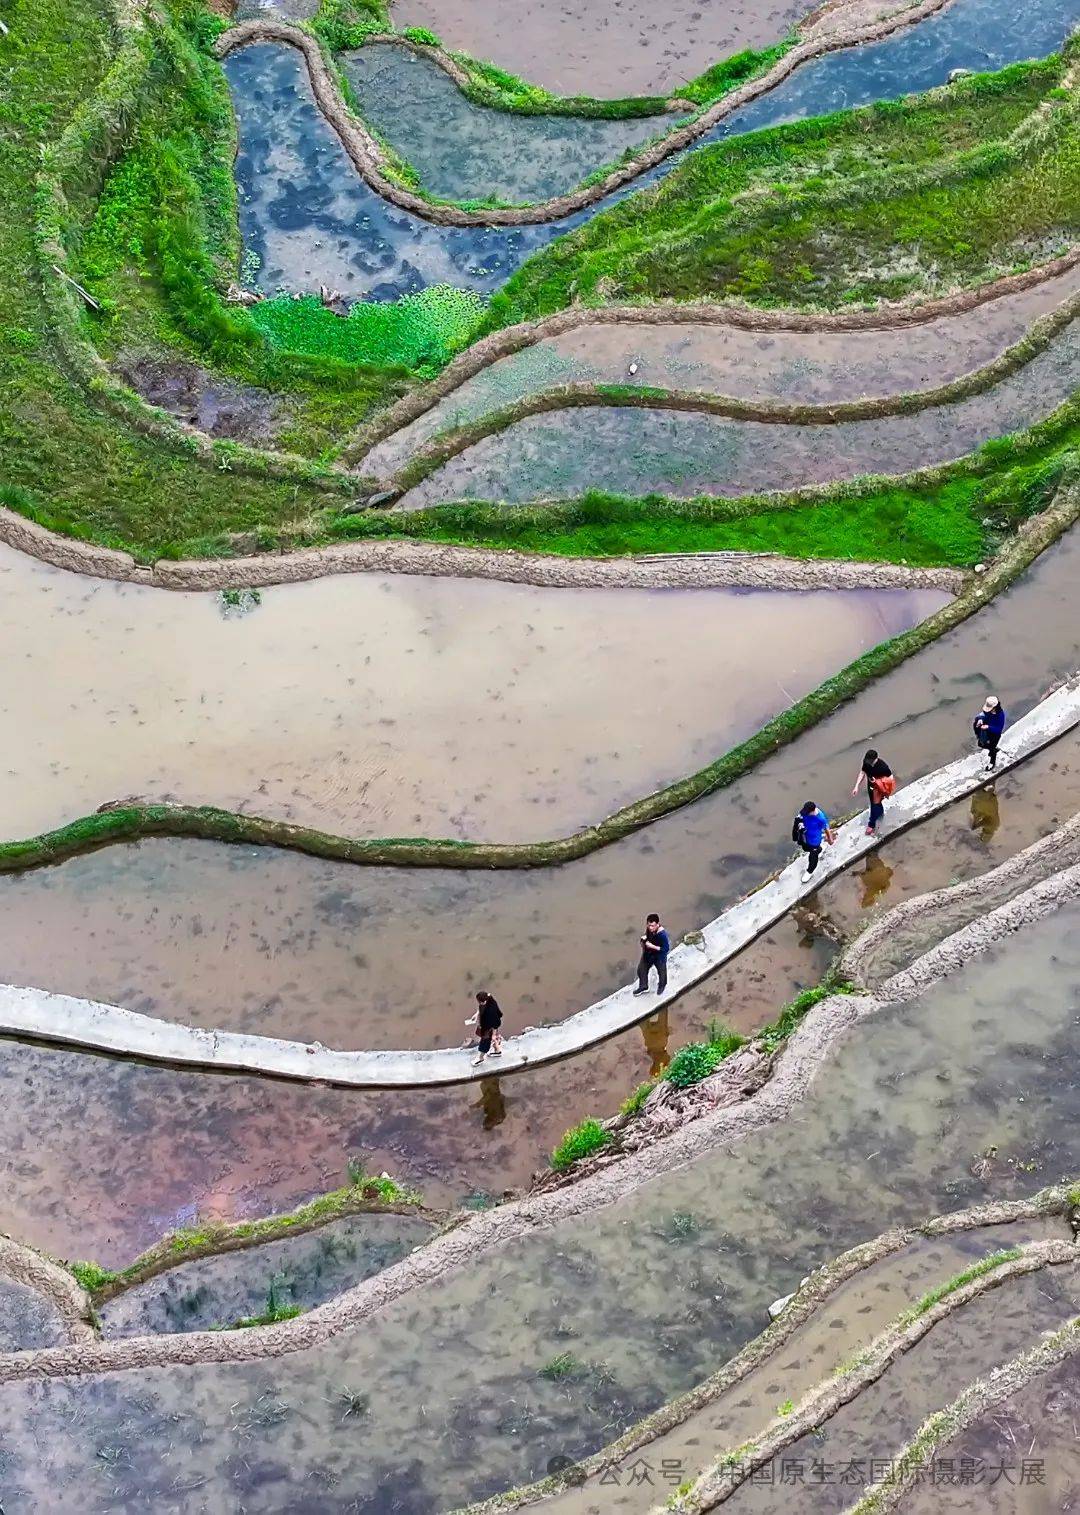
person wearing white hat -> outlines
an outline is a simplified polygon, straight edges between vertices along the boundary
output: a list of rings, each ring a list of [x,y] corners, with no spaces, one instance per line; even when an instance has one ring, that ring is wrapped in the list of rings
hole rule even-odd
[[[973,727],[979,748],[987,752],[987,772],[995,769],[1001,736],[1006,725],[1006,714],[997,696],[991,695],[985,700],[982,708],[973,722]]]

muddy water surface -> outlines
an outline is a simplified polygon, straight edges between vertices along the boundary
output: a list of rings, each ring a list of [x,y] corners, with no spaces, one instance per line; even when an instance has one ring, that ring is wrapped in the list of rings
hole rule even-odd
[[[396,0],[394,16],[396,26],[423,26],[435,32],[447,46],[493,62],[557,94],[611,97],[677,92],[679,85],[731,53],[776,43],[812,9],[807,0],[733,0],[724,4],[702,4],[697,0],[670,0],[661,8],[642,0],[540,0],[539,4],[518,0],[486,0],[481,6],[466,0]]]
[[[363,116],[416,170],[425,191],[437,197],[459,200],[494,198],[518,204],[546,200],[571,189],[600,166],[614,162],[646,142],[667,134],[682,117],[673,113],[614,121],[564,116],[526,116],[473,105],[441,67],[401,46],[374,45],[341,55],[340,64]]]
[[[0,1276],[0,1351],[4,1352],[64,1344],[70,1339],[66,1324],[53,1304],[34,1289]]]
[[[979,395],[912,414],[828,425],[802,425],[733,421],[699,413],[612,407],[571,409],[526,419],[481,440],[404,495],[398,509],[417,509],[459,499],[504,500],[513,504],[535,499],[572,498],[594,487],[637,495],[654,491],[675,496],[747,494],[827,483],[873,473],[895,474],[961,457],[987,440],[1025,428],[1043,418],[1074,392],[1080,365],[1080,322],[1075,322],[1023,368]]]
[[[1080,1361],[1075,1353],[1003,1402],[964,1433],[939,1448],[922,1483],[898,1506],[903,1515],[1028,1515],[1063,1515],[1080,1507]]]
[[[52,1498],[98,1498],[93,1456],[102,1443],[122,1449],[107,1471],[114,1500],[150,1489],[184,1488],[197,1463],[199,1504],[216,1509],[257,1497],[261,1509],[294,1509],[307,1491],[341,1487],[373,1511],[444,1509],[543,1473],[552,1457],[580,1457],[664,1400],[704,1377],[763,1326],[768,1301],[792,1288],[809,1268],[881,1230],[883,1218],[904,1222],[989,1197],[1025,1194],[1080,1165],[1080,1096],[1070,1070],[1080,955],[1075,906],[1013,937],[915,1004],[887,1009],[850,1032],[790,1119],[644,1187],[605,1209],[500,1248],[429,1289],[405,1296],[352,1333],[279,1363],[141,1371],[84,1381],[13,1386],[1,1392],[11,1486],[31,1502],[47,1487]],[[923,1367],[902,1368],[947,1397],[976,1372],[1076,1311],[1071,1277],[1031,1280],[962,1314],[950,1352],[932,1343]],[[361,1436],[349,1425],[341,1403],[361,1392],[368,1398]],[[903,1429],[899,1413],[870,1427]],[[570,1367],[540,1371],[567,1353]]]
[[[491,365],[406,428],[371,450],[361,470],[381,475],[392,471],[434,434],[454,429],[526,396],[569,382],[619,383],[725,394],[751,401],[823,404],[920,392],[986,365],[1019,339],[1035,320],[1080,290],[1079,266],[1037,287],[987,303],[971,311],[906,328],[860,332],[752,332],[726,326],[689,324],[585,326],[546,340]]]
[[[230,54],[223,64],[236,108],[240,147],[236,165],[242,235],[247,252],[257,260],[256,287],[268,293],[281,289],[316,291],[324,283],[352,298],[391,299],[439,282],[488,292],[498,287],[534,251],[632,192],[665,176],[679,159],[672,157],[596,205],[554,223],[523,227],[438,227],[383,200],[360,179],[335,134],[315,107],[302,60],[291,48],[264,43]],[[959,66],[985,71],[1056,50],[1080,19],[1080,0],[1028,0],[1022,9],[1003,0],[953,0],[943,11],[875,45],[830,53],[802,66],[778,88],[719,123],[701,142],[938,86]]]
[[[982,1296],[934,1328],[924,1340],[889,1367],[885,1375],[813,1433],[793,1443],[774,1459],[768,1472],[743,1485],[721,1507],[727,1515],[776,1515],[791,1509],[791,1488],[797,1485],[799,1508],[820,1515],[839,1515],[850,1508],[863,1488],[880,1483],[893,1459],[931,1413],[943,1408],[973,1380],[990,1372],[1003,1358],[1037,1344],[1039,1333],[1061,1326],[1080,1308],[1080,1270],[1076,1265],[1056,1267],[1003,1286],[1000,1291]],[[1014,1448],[1014,1465],[1018,1472],[1023,1449]],[[792,1470],[802,1469],[802,1477],[792,1480]]]
[[[127,797],[215,804],[355,835],[448,835],[497,840],[542,839],[573,830],[713,760],[865,650],[922,619],[947,600],[938,592],[560,591],[469,580],[355,575],[271,589],[248,615],[223,613],[222,598],[88,580],[0,548],[0,630],[8,655],[0,705],[9,735],[0,782],[0,837],[31,835]]]

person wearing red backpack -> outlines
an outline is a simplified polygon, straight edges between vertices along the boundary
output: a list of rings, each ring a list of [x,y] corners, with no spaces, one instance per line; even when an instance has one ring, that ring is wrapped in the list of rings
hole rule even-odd
[[[884,815],[884,800],[896,792],[896,781],[890,766],[874,749],[868,749],[864,756],[859,774],[852,792],[853,796],[857,795],[865,779],[870,805],[866,836],[876,835],[876,830]]]

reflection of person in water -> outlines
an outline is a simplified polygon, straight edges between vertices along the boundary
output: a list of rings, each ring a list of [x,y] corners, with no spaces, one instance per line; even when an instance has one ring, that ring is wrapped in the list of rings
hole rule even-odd
[[[861,880],[863,892],[861,902],[861,909],[868,909],[874,906],[887,892],[890,886],[894,870],[888,866],[878,853],[872,853],[867,856],[864,868],[855,875]]]
[[[646,1050],[651,1060],[649,1076],[655,1078],[661,1073],[670,1061],[668,1042],[670,1033],[668,1008],[664,1009],[640,1025]]]
[[[491,1130],[501,1124],[506,1119],[506,1104],[498,1078],[488,1077],[479,1081],[480,1098],[472,1107],[483,1112],[482,1126],[485,1131]]]
[[[970,805],[970,829],[977,834],[980,841],[985,845],[989,844],[999,828],[1001,820],[998,796],[992,784],[972,793]]]

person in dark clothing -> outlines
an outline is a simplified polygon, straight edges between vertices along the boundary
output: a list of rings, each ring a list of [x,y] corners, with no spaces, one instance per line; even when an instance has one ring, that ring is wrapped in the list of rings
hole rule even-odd
[[[792,838],[807,855],[807,863],[801,881],[808,882],[817,868],[824,842],[833,843],[835,839],[827,814],[818,807],[815,802],[807,801],[801,808],[793,823]]]
[[[646,917],[645,932],[640,938],[641,954],[638,969],[638,983],[634,996],[647,993],[650,968],[655,966],[658,974],[657,994],[662,994],[667,987],[667,961],[670,949],[670,942],[668,934],[661,924],[659,914],[651,913]]]
[[[1006,724],[1006,714],[997,696],[989,696],[973,722],[973,728],[979,748],[986,751],[988,756],[987,771],[995,769],[1001,737]]]
[[[502,1054],[503,1040],[500,1028],[503,1018],[501,1009],[494,997],[486,991],[480,991],[476,993],[477,1011],[466,1021],[466,1025],[475,1025],[478,1042],[478,1055],[474,1060],[474,1065],[483,1063],[488,1055],[497,1056]]]
[[[876,749],[867,749],[852,794],[856,796],[865,780],[870,806],[866,835],[873,835],[884,814],[884,799],[895,792],[896,785],[891,767],[878,753]]]

